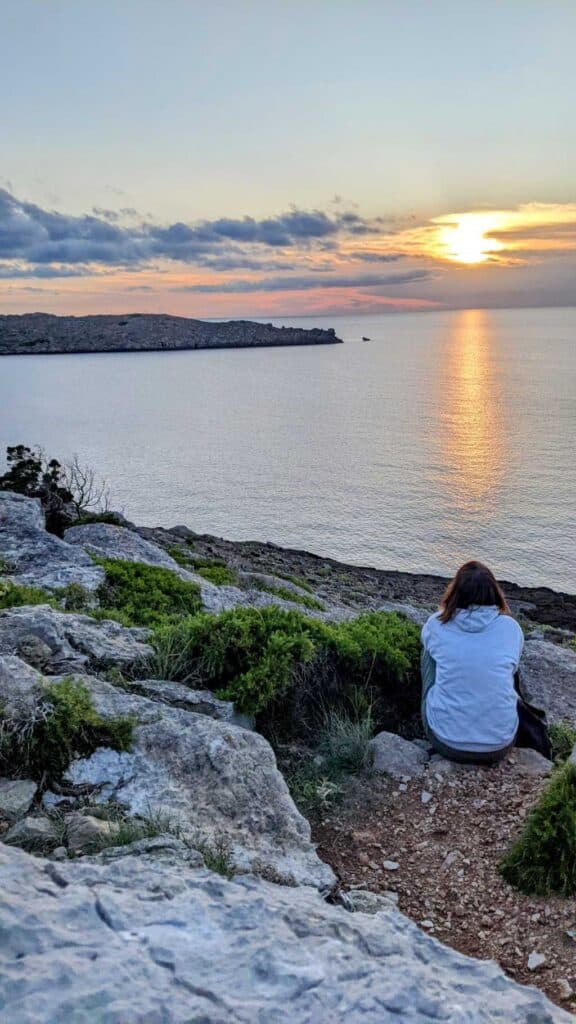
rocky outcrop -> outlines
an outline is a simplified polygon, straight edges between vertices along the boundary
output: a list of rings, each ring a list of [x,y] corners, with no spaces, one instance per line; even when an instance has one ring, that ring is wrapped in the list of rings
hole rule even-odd
[[[56,589],[74,583],[94,592],[104,579],[104,573],[81,548],[71,546],[59,538],[46,532],[43,512],[39,501],[10,492],[0,491],[0,557],[10,578],[18,583],[48,589]]]
[[[94,1024],[192,1024],[250,1024],[273,1021],[277,1024],[303,1024],[345,1021],[349,1024],[384,1024],[401,1019],[404,1024],[426,1024],[435,1019],[451,1024],[569,1024],[570,1016],[548,1002],[540,992],[511,983],[493,963],[475,961],[443,947],[392,909],[370,916],[326,905],[310,888],[286,889],[249,876],[229,882],[206,871],[184,869],[159,856],[124,857],[104,864],[85,861],[49,863],[3,847],[0,851],[0,986],[3,1017],[12,1024],[69,1024],[72,1020]]]
[[[546,711],[550,721],[568,721],[576,725],[576,649],[571,646],[564,646],[540,639],[529,639],[525,644],[520,667],[523,686],[529,700]]]
[[[0,655],[18,655],[50,675],[91,669],[127,668],[145,660],[154,652],[146,642],[148,630],[140,628],[127,628],[114,621],[98,621],[88,616],[60,612],[47,605],[34,605],[14,608],[0,612]]]
[[[253,721],[249,716],[238,713],[232,702],[220,700],[209,690],[194,690],[183,684],[171,681],[152,679],[141,679],[125,682],[124,687],[129,692],[134,692],[157,702],[196,713],[205,715],[227,723],[245,728],[253,728]]]
[[[80,788],[84,799],[89,792],[93,804],[115,802],[130,817],[158,817],[189,838],[192,846],[197,840],[212,848],[224,842],[229,849],[233,865],[240,870],[256,870],[284,882],[330,887],[334,880],[331,869],[320,860],[310,839],[310,825],[296,810],[285,782],[277,767],[272,749],[263,737],[246,729],[130,693],[97,678],[84,675],[76,677],[90,693],[93,705],[105,721],[129,716],[135,724],[131,751],[122,753],[102,746],[90,757],[73,761],[64,778],[69,787]],[[34,719],[37,710],[45,700],[42,677],[15,658],[0,659],[0,701],[8,718],[21,722]],[[59,804],[70,810],[70,792],[60,802],[56,794],[46,794],[44,802],[50,809]]]
[[[278,327],[272,325],[240,320],[219,323],[162,314],[145,314],[78,316],[58,316],[42,313],[0,316],[0,355],[23,354],[174,350],[332,344],[340,342],[333,329]]]

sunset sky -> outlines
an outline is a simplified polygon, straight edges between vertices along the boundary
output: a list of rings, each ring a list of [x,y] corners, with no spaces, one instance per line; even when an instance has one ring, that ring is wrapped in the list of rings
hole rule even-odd
[[[0,41],[0,82],[3,100],[0,182],[0,312],[47,311],[57,313],[162,311],[194,316],[254,316],[576,304],[576,3],[572,0],[401,0],[214,0],[22,0],[4,5]]]

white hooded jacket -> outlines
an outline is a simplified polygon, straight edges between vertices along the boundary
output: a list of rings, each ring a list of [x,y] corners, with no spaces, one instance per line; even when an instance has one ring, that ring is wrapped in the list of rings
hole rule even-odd
[[[523,646],[523,634],[517,622],[494,606],[473,606],[459,611],[446,623],[439,622],[439,612],[429,618],[422,630],[422,643],[436,663],[436,680],[426,695],[425,712],[429,726],[440,741],[453,748],[464,751],[487,752],[502,749],[512,742],[518,728],[517,695],[514,689],[514,674],[518,666]]]

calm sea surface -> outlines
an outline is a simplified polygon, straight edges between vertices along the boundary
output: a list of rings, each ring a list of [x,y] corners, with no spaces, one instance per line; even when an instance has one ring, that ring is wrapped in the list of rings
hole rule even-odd
[[[110,480],[114,505],[142,525],[188,524],[192,529],[237,539],[268,540],[357,563],[385,568],[449,573],[470,556],[486,560],[501,578],[576,592],[576,309],[459,312],[279,320],[303,326],[333,326],[346,345],[322,347],[170,353],[16,357],[0,358],[0,444],[41,444],[48,454],[65,459],[75,453]]]

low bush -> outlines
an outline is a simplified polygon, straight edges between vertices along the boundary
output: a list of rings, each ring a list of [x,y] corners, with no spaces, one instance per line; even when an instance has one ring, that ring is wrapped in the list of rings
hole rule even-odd
[[[120,560],[95,559],[105,570],[106,576],[97,593],[101,606],[93,614],[98,618],[113,618],[125,625],[133,626],[157,627],[178,617],[192,615],[200,609],[201,605],[199,588],[196,584],[182,580],[169,569]]]
[[[88,613],[93,610],[95,602],[95,597],[85,588],[81,584],[73,582],[62,588],[57,589],[54,594],[60,608],[66,612],[77,613]]]
[[[549,733],[552,749],[552,753],[553,759],[557,762],[561,762],[567,760],[576,745],[576,729],[567,723],[563,722],[554,724],[549,727]]]
[[[271,575],[275,575],[279,578],[292,583],[301,589],[313,594],[314,588],[305,578],[293,575],[285,574],[284,573],[271,571]]]
[[[413,623],[394,613],[370,613],[344,623],[326,623],[306,618],[302,613],[273,606],[261,610],[241,607],[218,615],[203,613],[159,628],[155,635],[156,657],[150,671],[161,677],[212,689],[222,698],[235,701],[239,711],[262,716],[259,724],[267,729],[278,727],[282,732],[316,730],[324,721],[327,709],[346,711],[353,694],[361,690],[373,705],[375,724],[390,728],[410,728],[410,722],[418,713],[420,689],[419,672],[419,631]]]
[[[226,585],[234,586],[238,584],[238,576],[234,571],[225,565],[214,564],[198,567],[196,563],[193,570],[203,578],[212,583],[219,586]]]
[[[255,586],[259,590],[275,596],[283,600],[302,605],[310,610],[314,610],[325,611],[325,606],[321,601],[306,594],[301,594],[289,588],[273,585],[262,582],[256,582]]]
[[[27,719],[11,720],[0,714],[0,770],[3,774],[28,776],[48,784],[59,779],[74,758],[90,756],[99,746],[107,746],[120,751],[129,749],[132,741],[133,721],[127,718],[104,720],[93,707],[89,692],[83,684],[72,678],[66,678],[56,683],[44,684],[44,699]]]
[[[568,897],[576,895],[576,765],[567,762],[554,772],[537,805],[527,817],[522,833],[500,865],[501,873],[506,880],[524,893],[543,896],[555,893]]]
[[[40,588],[18,584],[8,580],[0,580],[0,610],[29,605],[48,604],[56,607],[57,602],[54,596]]]

